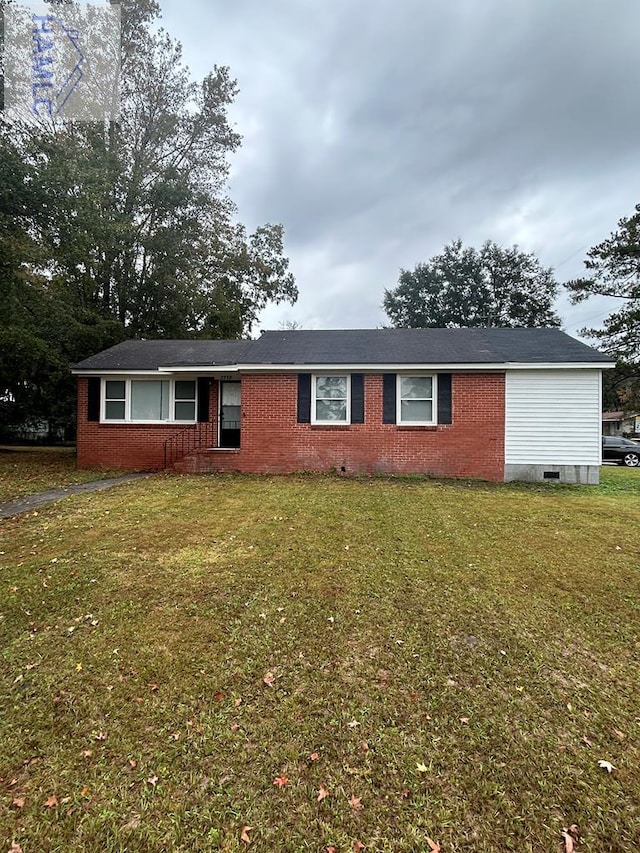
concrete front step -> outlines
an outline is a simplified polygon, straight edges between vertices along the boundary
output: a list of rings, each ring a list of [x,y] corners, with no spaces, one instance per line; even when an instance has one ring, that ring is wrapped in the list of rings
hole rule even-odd
[[[218,448],[206,448],[190,452],[176,461],[172,467],[176,471],[180,473],[201,473],[234,472],[240,471],[240,449]]]

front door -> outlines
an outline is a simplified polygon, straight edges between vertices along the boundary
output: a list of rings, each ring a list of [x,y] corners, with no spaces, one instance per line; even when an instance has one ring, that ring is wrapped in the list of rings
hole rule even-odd
[[[241,392],[241,383],[237,381],[220,381],[220,430],[219,447],[240,448]]]

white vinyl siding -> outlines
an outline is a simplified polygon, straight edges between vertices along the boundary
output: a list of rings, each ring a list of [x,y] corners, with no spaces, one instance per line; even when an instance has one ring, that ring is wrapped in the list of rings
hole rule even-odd
[[[601,371],[585,369],[568,370],[530,370],[506,371],[505,464],[576,465],[599,465],[601,461]]]

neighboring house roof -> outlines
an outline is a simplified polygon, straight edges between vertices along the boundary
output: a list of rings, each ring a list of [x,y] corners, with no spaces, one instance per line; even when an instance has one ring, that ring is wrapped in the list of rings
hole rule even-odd
[[[242,341],[196,340],[169,340],[127,341],[89,358],[75,366],[74,371],[154,370],[163,367],[200,367],[228,365],[380,365],[427,364],[431,365],[586,364],[597,366],[613,366],[610,357],[574,339],[558,329],[492,328],[428,329],[320,330],[268,331],[256,340]]]
[[[616,411],[612,412],[602,412],[602,421],[607,422],[612,422],[633,419],[637,417],[637,414],[633,412]]]

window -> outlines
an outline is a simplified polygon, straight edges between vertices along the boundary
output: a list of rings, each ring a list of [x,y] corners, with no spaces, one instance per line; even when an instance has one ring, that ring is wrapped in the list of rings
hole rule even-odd
[[[180,380],[175,382],[174,420],[179,421],[187,420],[192,421],[196,419],[196,385],[195,381]]]
[[[435,382],[433,376],[404,376],[400,375],[396,378],[398,382],[397,393],[397,423],[412,425],[430,425],[435,424],[436,405],[435,396]]]
[[[196,420],[196,380],[166,380],[128,379],[126,380],[104,380],[104,396],[103,420],[140,423],[147,422],[184,422],[191,423]]]
[[[169,420],[169,381],[139,380],[131,380],[131,421],[156,421]]]
[[[126,381],[114,381],[105,381],[105,419],[114,420],[124,420],[126,412]]]
[[[312,382],[312,416],[311,423],[316,424],[350,424],[350,377],[346,375],[329,375],[323,376],[315,375]]]

